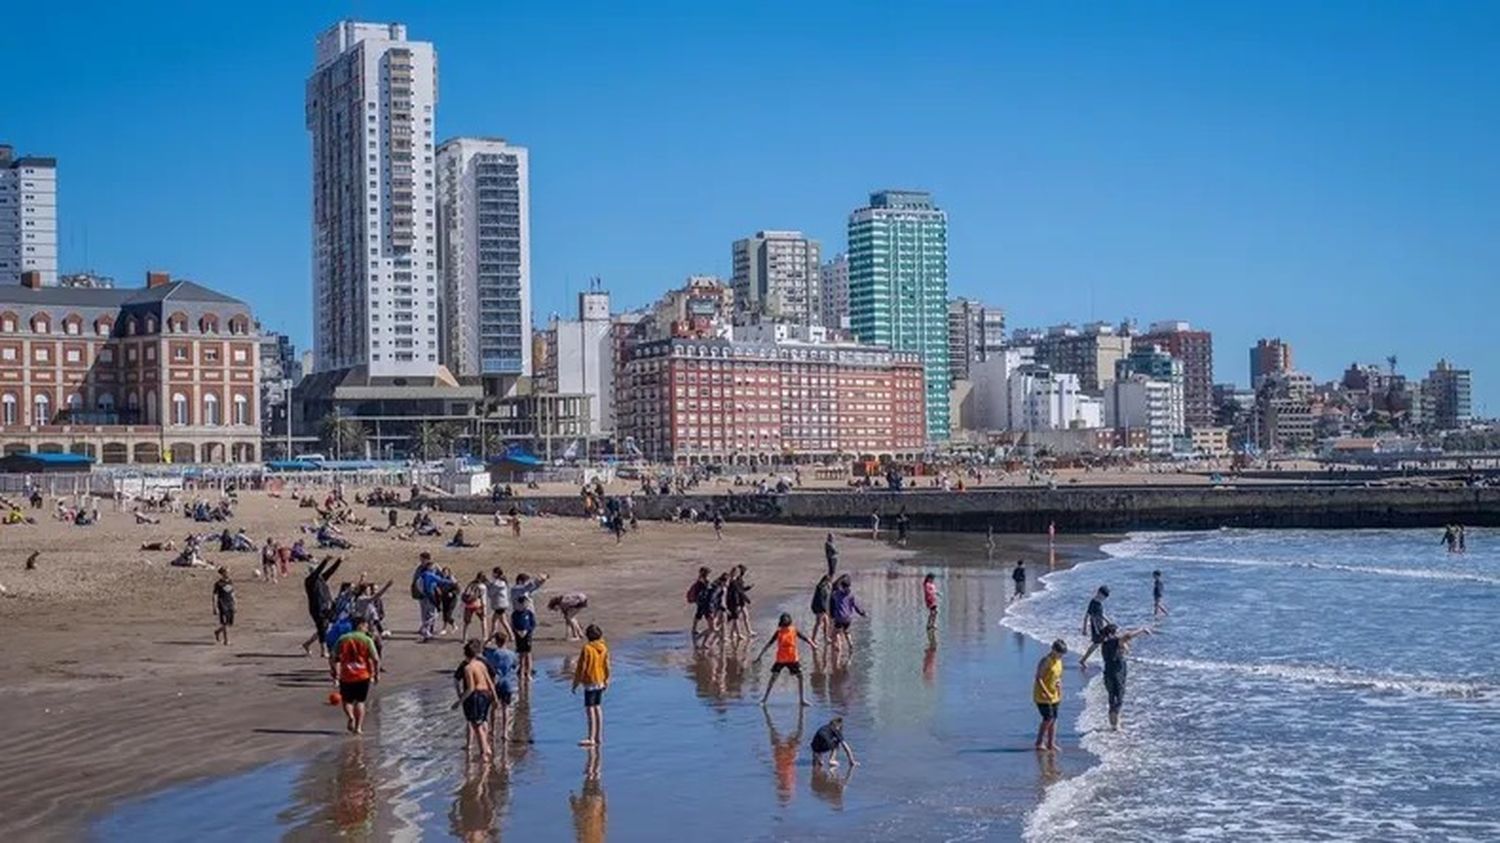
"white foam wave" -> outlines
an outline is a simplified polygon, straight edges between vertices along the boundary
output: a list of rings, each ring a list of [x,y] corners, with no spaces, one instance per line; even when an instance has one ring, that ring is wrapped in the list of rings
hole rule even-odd
[[[1400,674],[1367,674],[1327,666],[1284,664],[1257,664],[1203,660],[1147,657],[1137,657],[1133,660],[1144,665],[1174,669],[1251,676],[1295,683],[1370,689],[1453,699],[1500,699],[1500,687],[1483,683],[1452,680],[1440,680]]]
[[[1304,561],[1285,561],[1266,559],[1187,555],[1152,555],[1148,558],[1156,560],[1239,566],[1246,567],[1305,569],[1339,571],[1379,576],[1442,581],[1470,582],[1493,586],[1500,586],[1500,578],[1462,572],[1422,569],[1351,565],[1335,563]]]

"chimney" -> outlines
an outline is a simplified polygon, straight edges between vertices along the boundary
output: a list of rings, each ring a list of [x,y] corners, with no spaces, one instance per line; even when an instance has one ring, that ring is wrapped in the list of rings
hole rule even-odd
[[[154,288],[171,283],[171,279],[169,273],[156,271],[147,271],[147,288]]]
[[[21,272],[21,282],[22,286],[32,289],[39,289],[43,286],[41,272],[34,270],[30,270]]]

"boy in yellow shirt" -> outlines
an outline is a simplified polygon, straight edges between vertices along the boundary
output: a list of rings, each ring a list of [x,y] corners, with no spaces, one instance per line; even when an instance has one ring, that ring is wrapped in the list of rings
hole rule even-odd
[[[1061,638],[1053,642],[1048,654],[1041,659],[1038,665],[1033,686],[1033,699],[1042,718],[1034,747],[1038,751],[1056,751],[1058,747],[1055,738],[1056,722],[1062,698],[1063,657],[1067,652],[1067,645]]]
[[[586,642],[579,654],[570,691],[575,693],[581,684],[584,688],[584,702],[587,720],[588,733],[586,738],[578,743],[582,747],[596,747],[602,743],[602,694],[607,689],[610,678],[610,660],[608,648],[602,637],[602,631],[596,624],[590,624],[585,631]]]

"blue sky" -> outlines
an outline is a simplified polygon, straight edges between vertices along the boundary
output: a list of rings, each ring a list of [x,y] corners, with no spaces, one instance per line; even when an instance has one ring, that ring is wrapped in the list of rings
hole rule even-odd
[[[413,38],[435,42],[440,58],[439,135],[496,134],[531,148],[535,320],[572,309],[572,295],[597,274],[623,305],[642,304],[692,272],[728,274],[730,241],[762,228],[800,228],[821,239],[828,254],[843,248],[845,216],[875,187],[926,187],[949,213],[951,290],[1005,306],[1015,327],[1068,321],[1184,318],[1215,331],[1217,379],[1246,381],[1247,349],[1261,335],[1293,342],[1298,366],[1329,380],[1353,360],[1376,362],[1395,352],[1405,372],[1425,372],[1441,354],[1475,370],[1476,410],[1500,415],[1500,357],[1488,335],[1500,297],[1500,4],[1474,3],[657,3],[47,3],[9,8],[0,38],[9,73],[0,108],[0,142],[60,159],[63,269],[95,268],[132,284],[153,266],[247,297],[268,326],[310,340],[308,139],[303,125],[303,90],[316,33],[340,17],[405,21]]]

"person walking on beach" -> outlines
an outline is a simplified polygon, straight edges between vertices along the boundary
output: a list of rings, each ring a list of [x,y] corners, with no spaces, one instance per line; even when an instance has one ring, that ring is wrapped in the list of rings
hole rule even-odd
[[[276,583],[278,579],[277,558],[277,550],[274,538],[268,536],[261,550],[261,575],[269,583]]]
[[[1036,751],[1056,751],[1058,747],[1055,735],[1056,723],[1063,694],[1062,689],[1063,659],[1068,650],[1065,640],[1057,639],[1052,644],[1050,651],[1038,663],[1033,686],[1033,698],[1041,717],[1041,723],[1038,729],[1035,745]]]
[[[1023,599],[1026,593],[1026,572],[1024,560],[1018,559],[1011,575],[1014,585],[1013,602]]]
[[[814,768],[826,767],[836,767],[838,762],[834,756],[836,752],[842,749],[851,768],[858,765],[850,746],[843,736],[843,717],[836,716],[816,732],[811,742]]]
[[[516,652],[507,647],[508,637],[504,630],[498,629],[490,636],[490,644],[483,649],[482,657],[489,669],[495,690],[499,723],[497,732],[495,721],[495,712],[492,712],[490,727],[495,740],[507,741],[509,733],[509,710],[516,696],[519,662]]]
[[[835,540],[835,533],[829,532],[826,537],[824,546],[825,558],[827,569],[827,575],[830,580],[837,575],[837,570],[839,558],[839,552]]]
[[[418,634],[421,641],[425,643],[438,635],[437,624],[444,594],[450,588],[456,588],[457,584],[438,569],[433,562],[430,553],[424,552],[419,555],[419,564],[414,572],[412,587],[412,596],[418,600],[421,621]]]
[[[783,613],[780,617],[777,629],[767,641],[754,661],[759,662],[773,645],[776,647],[776,657],[771,670],[771,674],[760,702],[762,706],[766,705],[770,694],[780,674],[784,670],[797,678],[800,707],[809,705],[805,698],[805,683],[800,662],[798,640],[806,642],[810,647],[815,647],[814,642],[795,628],[791,614]]]
[[[463,612],[461,639],[470,640],[468,634],[471,622],[477,620],[481,639],[486,633],[486,593],[488,581],[485,573],[481,570],[463,590],[461,597]]]
[[[926,629],[930,632],[936,630],[937,625],[939,593],[936,584],[934,574],[929,573],[924,576],[923,585],[923,597],[927,612],[927,622]]]
[[[1108,697],[1108,712],[1111,729],[1117,731],[1120,727],[1120,716],[1126,691],[1127,659],[1130,641],[1139,636],[1153,634],[1149,628],[1139,628],[1131,630],[1121,630],[1111,622],[1102,631],[1102,639],[1099,646],[1104,664],[1104,681]]]
[[[489,614],[487,633],[491,636],[500,629],[507,632],[508,637],[513,637],[515,633],[510,629],[509,618],[511,606],[511,592],[509,583],[506,579],[503,570],[498,566],[494,566],[486,583],[486,598]]]
[[[1168,615],[1169,613],[1164,603],[1164,586],[1162,578],[1162,573],[1159,569],[1152,572],[1153,582],[1153,617],[1164,616]]]
[[[735,641],[747,640],[752,634],[749,619],[751,600],[749,592],[753,586],[745,582],[747,568],[743,565],[739,565],[732,569],[727,586],[726,605],[731,633]]]
[[[840,577],[835,584],[831,594],[830,611],[834,631],[833,644],[834,651],[852,652],[852,639],[849,632],[855,615],[867,616],[852,593],[852,582],[847,574]]]
[[[821,630],[824,644],[831,643],[831,631],[829,616],[833,580],[831,574],[822,576],[815,587],[811,603],[811,610],[815,619],[811,634],[812,640],[817,640]]]
[[[701,634],[706,634],[706,630],[700,634],[700,623],[707,623],[711,628],[711,606],[708,598],[710,587],[710,568],[703,566],[699,568],[697,577],[687,590],[685,596],[686,602],[694,606],[694,616],[691,629],[691,638],[697,644]]]
[[[1088,605],[1083,623],[1082,632],[1090,639],[1090,644],[1081,658],[1079,663],[1080,669],[1084,668],[1090,655],[1098,648],[1102,640],[1103,630],[1110,622],[1104,613],[1103,602],[1109,597],[1110,593],[1108,586],[1100,586]]]
[[[723,534],[724,519],[721,512],[716,509],[713,515],[712,524],[717,540],[722,542]]]
[[[347,722],[347,729],[351,734],[361,735],[371,685],[378,682],[380,663],[377,647],[368,633],[368,621],[361,616],[353,619],[353,628],[338,639],[329,658],[330,673],[339,685],[338,693]]]
[[[596,747],[602,744],[602,696],[610,683],[610,656],[600,628],[591,623],[584,632],[587,640],[578,657],[570,691],[575,694],[581,685],[584,689],[584,702],[588,730],[587,735],[578,745],[585,747]]]
[[[304,582],[308,612],[314,626],[314,634],[301,645],[305,653],[309,655],[314,642],[319,643],[321,655],[326,658],[329,654],[325,644],[332,605],[332,595],[328,583],[342,564],[342,556],[336,559],[325,556],[311,572],[305,577]]]
[[[219,567],[218,578],[213,587],[212,593],[214,610],[218,625],[214,632],[215,639],[227,647],[230,643],[229,629],[234,625],[236,606],[236,600],[233,583],[226,567]]]
[[[873,510],[870,518],[871,530],[871,537],[873,541],[878,541],[880,532],[880,515],[878,510]]]
[[[483,645],[479,639],[471,639],[466,642],[464,648],[464,661],[455,672],[455,686],[458,697],[451,708],[462,709],[467,725],[464,751],[466,757],[470,754],[473,744],[478,743],[482,760],[487,762],[493,757],[489,729],[496,696],[495,688],[489,667],[482,657]]]
[[[903,547],[907,546],[909,527],[909,519],[903,506],[896,519],[896,523],[898,539],[898,544]]]

